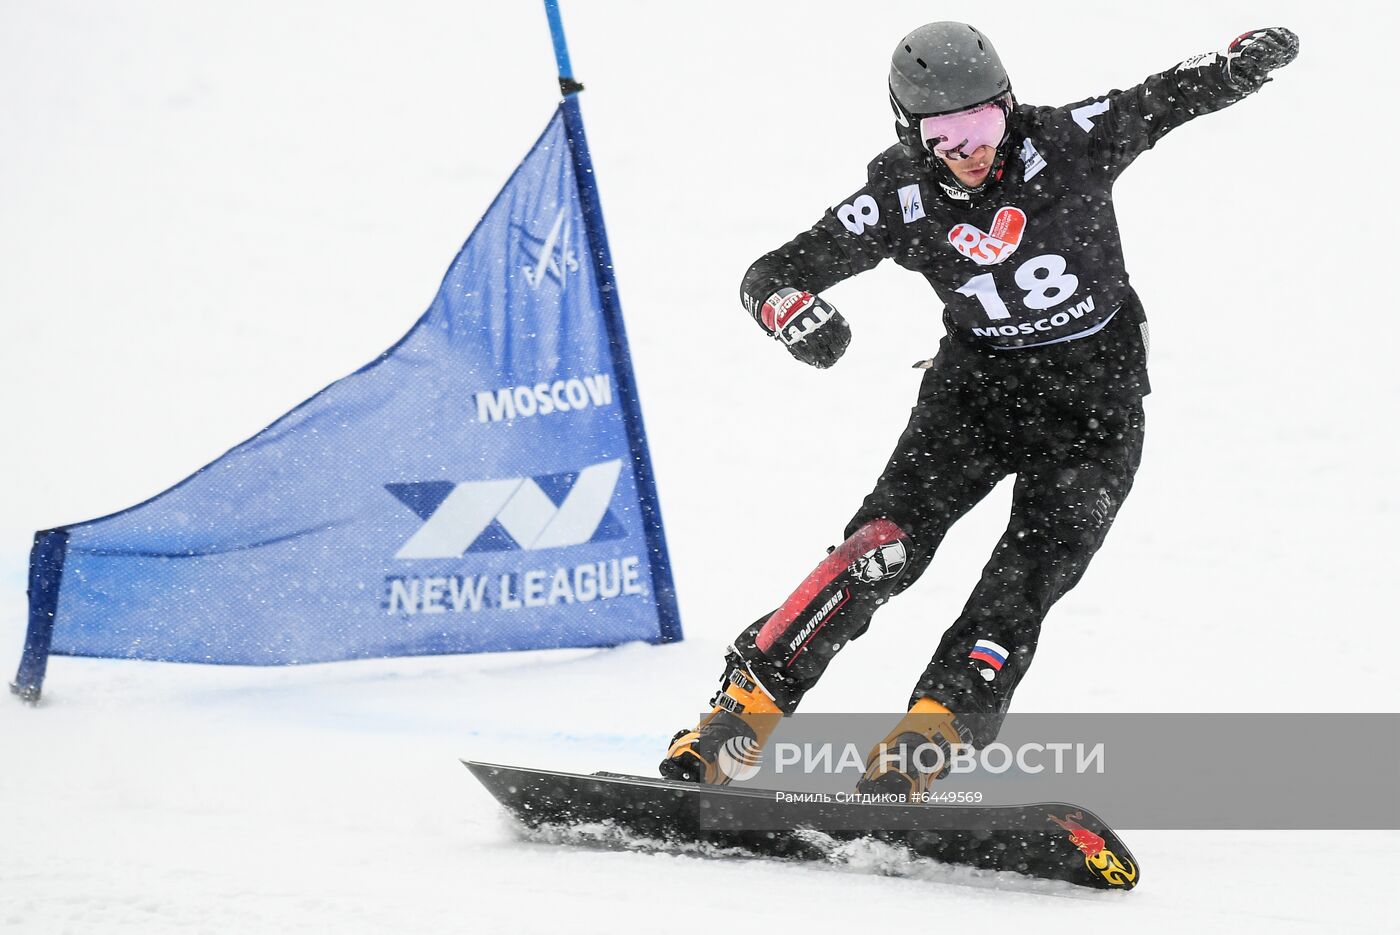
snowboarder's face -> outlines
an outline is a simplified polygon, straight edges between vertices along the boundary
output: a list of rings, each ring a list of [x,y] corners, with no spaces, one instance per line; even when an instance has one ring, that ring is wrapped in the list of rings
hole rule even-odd
[[[981,145],[966,159],[950,159],[939,152],[938,156],[964,186],[975,189],[986,181],[997,154],[997,149],[989,145]]]

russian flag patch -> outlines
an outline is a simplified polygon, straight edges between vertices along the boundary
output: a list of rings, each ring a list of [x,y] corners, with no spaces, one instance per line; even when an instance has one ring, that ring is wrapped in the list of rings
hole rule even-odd
[[[978,639],[970,654],[970,658],[986,664],[996,671],[1001,669],[1009,655],[1009,651],[997,643],[986,639]]]

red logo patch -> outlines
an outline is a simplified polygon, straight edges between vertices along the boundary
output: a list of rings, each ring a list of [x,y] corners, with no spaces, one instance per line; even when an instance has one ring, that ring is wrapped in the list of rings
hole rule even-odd
[[[1000,209],[994,218],[990,233],[984,232],[972,224],[962,223],[955,226],[948,234],[950,243],[964,256],[983,266],[998,264],[1011,255],[1019,245],[1026,225],[1026,216],[1021,209],[1009,205]]]
[[[1084,817],[1082,812],[1068,813],[1064,819],[1059,818],[1053,815],[1048,816],[1050,820],[1066,831],[1070,832],[1070,842],[1088,858],[1096,857],[1103,851],[1106,845],[1105,839],[1079,824]]]
[[[811,293],[790,289],[783,289],[768,298],[762,307],[761,316],[764,326],[774,332],[779,331],[813,304],[815,298]]]

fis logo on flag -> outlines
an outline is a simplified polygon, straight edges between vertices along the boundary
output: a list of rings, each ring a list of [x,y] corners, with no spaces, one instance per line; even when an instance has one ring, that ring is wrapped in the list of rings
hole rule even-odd
[[[568,215],[568,205],[559,210],[546,236],[542,239],[533,235],[523,226],[519,227],[522,247],[531,264],[521,268],[526,282],[537,291],[546,279],[553,279],[562,290],[569,273],[579,271],[579,261],[571,246],[571,224]]]
[[[978,669],[983,679],[989,682],[993,680],[1001,669],[1009,655],[1009,651],[996,642],[986,639],[978,639],[968,658],[983,665]]]
[[[577,473],[458,483],[443,481],[384,485],[393,496],[426,521],[394,556],[406,560],[458,558],[469,552],[550,549],[621,538],[627,534],[619,520],[609,509],[623,464],[619,459],[589,466]]]

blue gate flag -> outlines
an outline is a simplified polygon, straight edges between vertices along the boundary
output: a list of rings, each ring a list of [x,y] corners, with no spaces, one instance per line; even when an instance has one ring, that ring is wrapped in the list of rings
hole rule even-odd
[[[14,691],[37,700],[49,654],[250,665],[677,640],[681,635],[666,548],[625,340],[611,279],[586,150],[576,151],[563,104],[456,256],[429,310],[396,345],[164,493],[121,513],[37,534],[31,559],[29,631]]]

